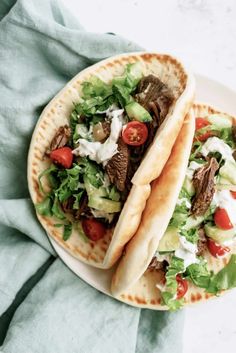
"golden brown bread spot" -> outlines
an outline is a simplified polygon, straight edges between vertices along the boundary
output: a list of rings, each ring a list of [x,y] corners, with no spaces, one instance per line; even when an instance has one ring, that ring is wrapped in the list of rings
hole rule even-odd
[[[153,299],[151,299],[150,302],[152,305],[155,305],[156,301]]]
[[[202,299],[202,297],[200,293],[197,293],[196,296],[196,301],[198,301]]]
[[[195,296],[192,292],[191,297],[191,302],[195,302]]]
[[[133,297],[130,295],[127,296],[128,300],[133,301]]]
[[[137,303],[140,304],[147,304],[147,302],[143,299],[136,296],[134,297],[136,298],[134,298]]]
[[[37,171],[34,169],[32,169],[32,173],[35,175],[37,175]]]
[[[158,304],[161,304],[161,298],[158,298],[157,301]]]

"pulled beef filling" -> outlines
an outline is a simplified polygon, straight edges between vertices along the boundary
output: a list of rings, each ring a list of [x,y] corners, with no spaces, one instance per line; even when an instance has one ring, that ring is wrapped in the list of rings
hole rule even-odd
[[[106,170],[107,173],[111,182],[115,184],[120,191],[125,191],[127,194],[130,190],[132,185],[131,180],[139,166],[144,155],[153,140],[157,130],[165,118],[171,105],[174,100],[174,98],[169,88],[156,77],[153,75],[149,75],[140,80],[135,97],[136,101],[152,114],[152,121],[146,124],[148,128],[148,137],[145,143],[140,146],[128,146],[123,143],[123,140],[119,139],[118,144],[118,153],[112,157],[112,159],[107,163]]]
[[[168,262],[166,260],[162,261],[158,261],[156,257],[154,256],[151,261],[148,267],[148,269],[159,270],[166,271],[168,264]]]
[[[232,129],[232,133],[233,141],[236,142],[236,125],[233,125]]]
[[[170,105],[173,103],[174,99],[173,95],[169,88],[160,80],[155,76],[151,74],[143,78],[142,78],[138,86],[138,90],[135,98],[139,104],[141,104],[145,109],[151,113],[156,116],[158,123],[159,127],[167,115]]]
[[[145,153],[153,140],[157,130],[160,126],[164,120],[174,99],[173,95],[169,88],[154,75],[149,75],[143,78],[142,78],[138,86],[137,91],[135,96],[135,100],[151,113],[152,117],[152,121],[145,124],[148,128],[148,137],[146,141],[143,145],[135,147],[133,146],[128,146],[130,154],[130,162],[128,166],[127,178],[126,183],[126,187],[129,191],[132,185],[130,181],[138,168]]]
[[[128,170],[129,160],[129,150],[127,145],[123,142],[122,138],[119,138],[118,143],[118,152],[110,159],[105,168],[106,171],[108,176],[111,183],[115,184],[118,190],[120,191],[124,191],[125,189],[126,182]]]
[[[196,254],[198,256],[202,256],[207,249],[207,239],[203,228],[200,228],[198,231],[198,236],[199,236],[198,240],[197,245],[198,250]]]
[[[81,216],[88,218],[93,218],[93,216],[90,209],[88,205],[88,196],[84,193],[82,198],[80,202],[79,208],[78,210],[74,210],[74,218],[78,220],[82,217]]]
[[[193,215],[196,216],[204,215],[211,203],[215,191],[214,178],[215,174],[219,167],[217,160],[213,156],[207,164],[200,168],[195,171],[193,178],[193,184],[196,191],[196,194],[194,198],[191,210]]]
[[[50,147],[46,152],[46,154],[50,154],[50,152],[56,149],[64,147],[69,141],[71,133],[71,130],[69,126],[67,125],[63,125],[65,126],[62,126],[58,129],[51,142]]]

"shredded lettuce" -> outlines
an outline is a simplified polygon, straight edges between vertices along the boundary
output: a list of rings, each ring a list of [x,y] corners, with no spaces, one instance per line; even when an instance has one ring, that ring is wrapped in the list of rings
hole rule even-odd
[[[54,200],[51,210],[53,215],[57,218],[61,220],[64,220],[66,218],[64,212],[62,210],[61,206],[57,197],[55,197]]]
[[[63,238],[64,241],[67,241],[70,237],[72,233],[72,223],[69,223],[64,225]]]
[[[220,271],[217,274],[213,275],[208,286],[207,285],[206,291],[210,293],[216,294],[222,290],[227,290],[236,287],[236,254],[233,254],[230,259],[229,263]]]
[[[192,281],[197,287],[206,288],[208,287],[212,276],[212,274],[207,268],[207,263],[204,259],[199,257],[199,263],[195,263],[190,265],[186,270],[185,274],[185,278]]]
[[[75,104],[74,109],[71,114],[70,121],[71,119],[71,127],[74,134],[74,132],[76,123],[78,123],[81,116],[92,118],[98,111],[103,111],[107,109],[114,103],[119,103],[123,107],[132,101],[133,101],[131,94],[136,88],[138,83],[142,76],[142,71],[141,64],[137,63],[129,64],[126,66],[124,74],[122,76],[114,78],[111,83],[107,83],[95,76],[92,76],[89,81],[83,82],[82,94],[82,102]]]
[[[46,194],[46,193],[42,185],[42,181],[41,180],[43,176],[48,176],[52,174],[53,173],[59,169],[53,164],[48,168],[46,169],[41,173],[40,174],[38,178],[39,188],[39,189],[42,194]],[[53,186],[55,185],[50,185]],[[52,179],[51,180],[52,182]],[[55,181],[54,182],[55,184]]]
[[[49,195],[45,197],[45,199],[41,202],[36,204],[35,206],[38,213],[45,216],[52,216],[52,210],[51,212],[52,204],[52,200],[50,196]]]
[[[176,204],[176,206],[174,212],[170,221],[169,225],[178,228],[182,228],[185,224],[186,223],[189,212],[189,211],[186,205],[186,202],[182,202],[181,204]],[[187,199],[189,202],[191,198],[187,192],[183,187],[180,192],[178,200],[179,199]]]
[[[184,261],[176,256],[172,256],[170,263],[167,270],[166,276],[166,290],[161,293],[163,304],[168,306],[170,310],[176,310],[180,308],[183,304],[183,298],[179,299],[175,299],[177,294],[177,288],[178,286],[176,278],[177,274],[185,272],[184,271]]]
[[[194,244],[196,244],[198,240],[199,236],[198,235],[198,230],[196,228],[192,228],[188,230],[182,229],[181,228],[180,234],[186,238],[187,240],[188,241]]]

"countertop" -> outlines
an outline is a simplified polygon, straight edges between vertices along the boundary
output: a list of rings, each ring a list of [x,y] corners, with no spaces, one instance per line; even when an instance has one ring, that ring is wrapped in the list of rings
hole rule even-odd
[[[108,0],[63,0],[65,4],[74,14],[87,30],[93,32],[114,32],[134,41],[146,49],[166,53],[170,53],[180,58],[190,67],[192,71],[209,77],[221,82],[236,91],[236,0],[230,0],[169,0],[164,1],[152,0],[118,0],[114,1]],[[217,353],[234,353],[236,349],[236,327],[235,323],[236,311],[236,289],[219,298],[185,309],[185,324],[183,333],[184,353],[207,353],[213,351]]]

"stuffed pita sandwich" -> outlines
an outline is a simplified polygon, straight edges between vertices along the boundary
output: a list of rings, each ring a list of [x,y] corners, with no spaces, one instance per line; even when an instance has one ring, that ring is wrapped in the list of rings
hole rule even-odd
[[[48,234],[70,253],[85,263],[102,268],[111,267],[121,255],[124,246],[137,230],[143,210],[150,193],[150,182],[159,176],[167,160],[193,99],[194,93],[194,79],[177,60],[170,56],[150,53],[135,53],[122,55],[107,59],[79,73],[45,108],[34,131],[30,148],[28,162],[28,179],[31,196],[36,208],[38,218]]]
[[[185,305],[208,299],[236,286],[236,124],[235,118],[205,105],[193,105],[196,129],[190,153],[190,138],[193,134],[191,119],[186,120],[167,163],[161,175],[152,185],[152,191],[143,214],[142,220],[137,232],[128,245],[113,278],[112,285],[112,293],[121,300],[130,304],[160,310],[175,310]]]

